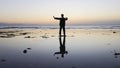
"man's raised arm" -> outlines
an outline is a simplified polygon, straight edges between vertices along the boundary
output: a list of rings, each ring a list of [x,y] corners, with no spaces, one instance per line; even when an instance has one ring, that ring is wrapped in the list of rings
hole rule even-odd
[[[66,20],[68,20],[67,16],[65,19]]]
[[[60,20],[60,18],[56,17],[53,16],[54,19]]]

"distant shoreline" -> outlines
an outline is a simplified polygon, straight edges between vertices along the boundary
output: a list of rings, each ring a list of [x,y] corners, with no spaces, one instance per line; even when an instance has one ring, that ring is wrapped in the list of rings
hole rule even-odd
[[[66,26],[66,29],[120,29],[120,25],[80,25],[78,26]],[[0,29],[59,29],[59,26],[0,26]]]

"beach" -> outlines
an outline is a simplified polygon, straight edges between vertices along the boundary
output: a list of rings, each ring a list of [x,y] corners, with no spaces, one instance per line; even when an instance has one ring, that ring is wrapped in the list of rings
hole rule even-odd
[[[0,29],[0,68],[119,68],[120,66],[120,54],[119,56],[120,50],[120,30],[118,29],[66,29],[66,36],[64,37],[59,37],[59,29],[31,29],[27,28],[29,29]],[[61,48],[66,52],[62,53],[61,52]],[[60,52],[60,54],[56,54],[59,52]]]

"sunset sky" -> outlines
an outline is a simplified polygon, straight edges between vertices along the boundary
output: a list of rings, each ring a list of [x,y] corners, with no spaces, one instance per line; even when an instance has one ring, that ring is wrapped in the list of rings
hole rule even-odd
[[[66,16],[64,17],[68,17],[70,19],[66,22],[69,24],[120,24],[120,0],[0,0],[0,22],[3,23],[10,23],[33,24],[58,24],[56,20],[53,19],[53,16],[60,17],[60,13],[61,15],[62,13]]]

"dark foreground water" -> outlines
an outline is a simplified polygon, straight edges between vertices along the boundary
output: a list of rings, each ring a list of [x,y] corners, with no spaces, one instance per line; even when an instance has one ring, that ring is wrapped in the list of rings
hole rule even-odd
[[[58,30],[56,29],[24,29],[20,30],[12,29],[2,29],[4,30],[0,30],[0,68],[120,68],[120,54],[119,56],[120,50],[120,30],[118,29],[68,29],[67,32],[67,36],[65,37],[59,37],[58,34]],[[115,54],[116,52],[116,56]]]

